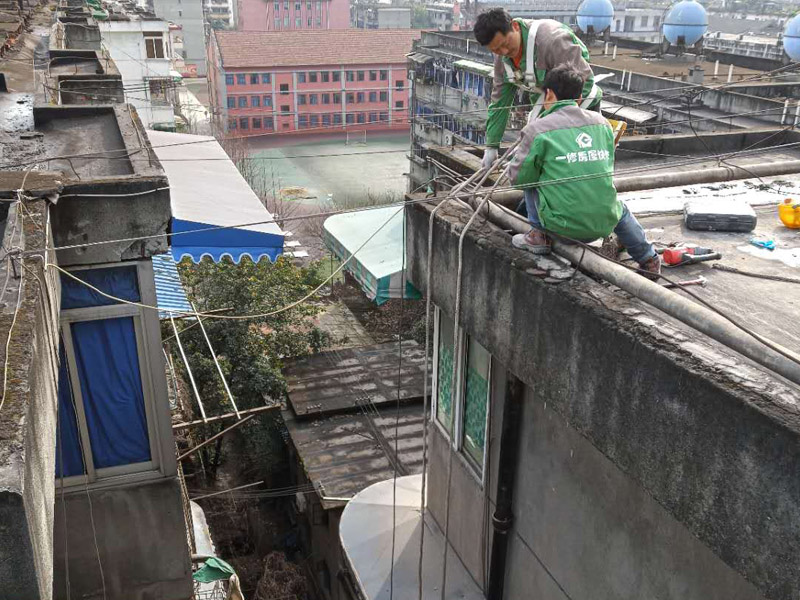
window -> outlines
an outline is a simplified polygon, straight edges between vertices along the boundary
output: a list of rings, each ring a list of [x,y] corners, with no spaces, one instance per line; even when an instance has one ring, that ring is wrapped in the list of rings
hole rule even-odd
[[[291,111],[290,110],[290,106],[288,105],[282,105],[281,108],[281,113],[285,115],[289,115]]]
[[[289,85],[287,84],[280,84],[279,89],[281,95],[288,95],[289,91]]]
[[[648,16],[641,16],[641,22],[640,20],[641,27],[647,27],[649,19]]]
[[[253,117],[252,122],[252,129],[261,129],[262,125],[262,119],[259,117]]]
[[[261,76],[261,83],[264,84],[270,84],[271,82],[271,74],[269,73],[262,73]]]
[[[237,85],[245,85],[246,83],[246,75],[244,74],[237,74],[236,77],[237,81]]]
[[[471,337],[467,341],[467,357],[465,362],[466,372],[464,377],[462,447],[467,456],[472,459],[477,467],[482,470],[484,455],[486,429],[487,407],[489,401],[490,353]]]
[[[165,57],[164,50],[163,34],[160,32],[143,32],[146,55],[148,59],[161,59]]]
[[[402,109],[404,104],[404,102],[402,101],[396,101],[395,106],[398,109]]]
[[[241,130],[247,130],[249,127],[249,118],[245,117],[241,117],[240,120],[239,125]]]
[[[365,96],[364,92],[358,92],[356,96],[356,103],[363,103],[365,98]]]
[[[346,80],[347,82],[351,82],[355,81],[355,73],[352,71],[346,71]]]
[[[346,96],[346,100],[347,104],[351,104],[355,103],[355,95],[352,93],[347,93]]]
[[[339,71],[336,71],[332,72],[332,81],[335,82],[340,82],[341,78],[341,72]]]
[[[309,82],[312,83],[316,83],[317,81],[317,72],[309,72],[308,76],[309,78]]]
[[[250,97],[250,106],[253,107],[259,107],[260,105],[260,96],[254,95]]]
[[[346,116],[346,124],[353,124],[355,119],[354,113],[347,113]]]
[[[358,71],[357,72],[357,81],[364,81],[365,79],[365,72],[360,70]]]
[[[301,128],[306,128],[308,125],[308,116],[306,115],[299,115],[298,118],[298,127]]]
[[[386,70],[380,70],[380,79],[381,81],[385,81],[388,80],[388,71]]]
[[[308,16],[307,21],[307,27],[312,27],[313,18],[310,16]]]
[[[404,87],[404,83],[403,80],[397,80],[395,86],[396,84],[396,90],[401,91],[402,91]]]
[[[452,399],[455,395],[452,384],[453,380],[454,346],[454,322],[437,309],[436,314],[437,318],[435,323],[437,340],[435,367],[435,378],[434,385],[435,389],[436,407],[435,416],[437,421],[447,433],[452,433],[453,425],[453,404]]]
[[[226,73],[225,78],[226,85],[230,86],[234,84],[234,76],[231,74],[227,74]]]
[[[389,101],[388,100],[388,92],[384,91],[381,91],[380,94],[380,101],[383,102]]]
[[[299,29],[301,26],[302,21],[301,17],[296,17],[295,20],[295,28]]]
[[[317,12],[321,12],[321,0],[317,0],[316,4],[316,8]]]
[[[306,95],[304,94],[299,94],[297,97],[297,103],[300,107],[300,105],[305,105],[306,103]]]
[[[227,108],[235,108],[236,106],[236,97],[229,96],[227,99]]]
[[[317,27],[320,27],[321,25],[321,16],[319,15],[317,15],[316,19],[316,23]]]
[[[661,17],[659,16],[654,16],[653,19],[653,29],[657,29],[659,26]]]
[[[380,121],[383,122],[388,122],[388,113],[386,112],[381,112],[379,115]]]
[[[277,13],[280,11],[280,2],[274,2],[274,12]]]
[[[318,95],[316,94],[310,94],[309,97],[309,104],[312,105],[317,105],[318,103]]]
[[[264,95],[262,99],[262,106],[266,108],[271,108],[272,106],[272,96],[270,95]]]
[[[264,129],[269,130],[273,130],[274,128],[273,118],[271,117],[265,117],[263,123],[264,121]]]
[[[307,0],[306,3],[306,9],[307,11],[311,11],[312,9],[312,5],[310,0]]]
[[[342,117],[341,113],[334,113],[333,116],[333,124],[336,125],[341,125],[342,121]]]
[[[182,10],[178,10],[178,16],[181,17],[182,17]]]
[[[250,84],[253,85],[258,85],[259,83],[259,74],[255,73],[251,73],[253,74],[250,74]]]
[[[277,16],[274,20],[274,29],[279,31],[281,23],[281,19],[278,17]]]
[[[368,122],[371,123],[375,123],[378,121],[377,114],[378,113],[373,112],[371,113],[369,113],[369,117]]]
[[[324,71],[320,72],[320,81],[323,82],[329,82],[329,77],[330,73],[327,71]]]
[[[284,14],[284,18],[283,25],[284,28],[288,28],[289,26],[289,18],[290,18],[288,14]]]
[[[363,113],[358,113],[357,116],[357,123],[362,124],[365,122],[365,114]]]
[[[155,413],[163,398],[158,398],[159,389],[149,384],[159,367],[151,363],[145,339],[159,328],[148,311],[107,298],[66,276],[62,276],[58,389],[58,429],[56,435],[56,479],[64,478],[64,485],[91,483],[104,478],[159,471],[159,442],[155,428]],[[143,262],[118,266],[73,270],[72,274],[108,294],[130,301],[150,304],[155,300],[142,284],[144,277],[152,278],[152,266]]]
[[[247,97],[245,96],[242,96],[238,97],[238,107],[241,108],[246,108],[247,106]]]
[[[326,105],[330,104],[330,94],[324,92],[321,96],[321,104]]]
[[[377,100],[377,92],[372,91],[374,92],[369,92],[369,102],[376,102]]]
[[[313,115],[310,115],[310,123],[311,127],[317,127],[319,124],[319,116],[315,114],[311,114]]]
[[[333,96],[333,104],[337,105],[341,104],[341,94],[339,93],[334,93]]]
[[[301,72],[297,73],[297,82],[300,83],[305,83],[306,81],[306,73],[304,72]]]
[[[322,122],[323,126],[329,126],[331,123],[330,114],[323,114],[322,117]]]
[[[289,2],[288,0],[284,0],[283,5],[283,9],[284,11],[288,11],[289,9]]]
[[[301,10],[301,2],[295,2],[295,4],[294,8],[296,12],[300,12]]]
[[[229,130],[233,130],[237,129],[237,120],[234,118],[228,120],[228,128]]]
[[[376,70],[370,70],[369,73],[369,80],[372,81],[377,81],[377,78],[378,74]]]

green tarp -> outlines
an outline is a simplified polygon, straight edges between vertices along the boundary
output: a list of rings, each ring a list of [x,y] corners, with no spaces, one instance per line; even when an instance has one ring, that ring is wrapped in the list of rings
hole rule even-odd
[[[212,557],[207,559],[203,566],[193,574],[193,579],[198,582],[203,583],[210,583],[221,580],[228,581],[235,573],[234,569],[225,561],[216,557]]]

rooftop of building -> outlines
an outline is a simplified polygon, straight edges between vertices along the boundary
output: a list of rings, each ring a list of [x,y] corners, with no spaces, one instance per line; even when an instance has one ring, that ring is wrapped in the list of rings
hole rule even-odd
[[[325,508],[339,507],[345,503],[342,499],[351,497],[368,486],[392,476],[396,469],[400,476],[420,473],[422,464],[421,434],[423,423],[424,349],[412,341],[404,341],[401,362],[398,342],[328,351],[288,362],[284,371],[288,386],[288,403],[284,418],[295,448],[308,478],[316,487]]]
[[[219,31],[214,32],[219,47],[224,68],[252,68],[357,65],[404,64],[413,41],[419,38],[421,31],[408,29],[388,30],[369,30],[352,29],[348,30],[306,30],[265,32]]]
[[[670,55],[665,55],[658,57],[639,51],[619,48],[615,60],[610,48],[608,54],[604,56],[602,47],[594,47],[591,51],[590,61],[592,65],[635,72],[648,75],[678,80],[687,80],[689,69],[698,66],[704,69],[704,80],[705,84],[726,83],[728,72],[728,65],[719,65],[718,78],[714,79],[715,61],[702,59],[694,55],[687,54],[682,56]],[[763,71],[737,66],[733,72],[733,81],[739,81],[763,73]]]

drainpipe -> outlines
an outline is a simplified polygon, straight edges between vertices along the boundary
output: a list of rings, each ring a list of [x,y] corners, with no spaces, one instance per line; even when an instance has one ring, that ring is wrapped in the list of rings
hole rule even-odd
[[[502,600],[505,580],[508,539],[513,520],[512,506],[516,472],[519,459],[519,438],[522,406],[524,395],[524,384],[510,372],[507,373],[500,442],[498,475],[496,495],[496,508],[492,518],[493,533],[487,597],[488,600]]]

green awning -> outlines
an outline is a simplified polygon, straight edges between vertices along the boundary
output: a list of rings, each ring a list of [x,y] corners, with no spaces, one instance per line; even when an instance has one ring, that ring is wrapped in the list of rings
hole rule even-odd
[[[212,557],[207,559],[203,566],[194,573],[192,577],[195,581],[203,583],[211,583],[215,581],[228,581],[232,575],[235,575],[235,570],[228,563],[221,559],[216,557]]]
[[[494,71],[493,66],[468,60],[458,60],[453,62],[453,67],[470,71],[485,76],[493,77]]]

